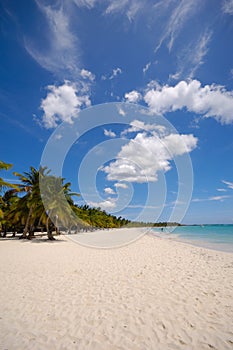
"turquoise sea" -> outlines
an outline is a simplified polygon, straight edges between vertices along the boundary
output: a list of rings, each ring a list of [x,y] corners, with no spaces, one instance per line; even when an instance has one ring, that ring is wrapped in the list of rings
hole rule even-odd
[[[153,228],[151,232],[154,235],[159,236],[164,238],[177,240],[212,249],[224,251],[231,252],[233,253],[233,224],[225,224],[217,225],[203,225],[185,226],[171,227],[157,228]]]

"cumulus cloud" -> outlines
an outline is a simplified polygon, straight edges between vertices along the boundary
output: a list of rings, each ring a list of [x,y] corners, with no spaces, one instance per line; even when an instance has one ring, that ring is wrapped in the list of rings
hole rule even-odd
[[[87,79],[91,81],[94,81],[95,79],[95,75],[89,71],[84,69],[82,69],[80,73],[80,74],[83,79]]]
[[[43,126],[48,129],[50,128],[54,128],[61,122],[72,123],[73,118],[77,117],[81,107],[88,106],[90,105],[90,98],[86,95],[79,95],[76,85],[68,81],[65,81],[64,84],[59,86],[51,85],[47,87],[48,91],[46,98],[42,99],[41,103],[40,108],[43,112],[42,121]]]
[[[115,78],[119,75],[122,74],[122,69],[118,67],[116,68],[114,68],[109,76],[107,73],[106,75],[102,75],[101,78],[101,80],[111,80]]]
[[[118,112],[121,116],[125,116],[126,114],[126,112],[120,107],[116,107],[118,108]]]
[[[115,132],[114,132],[110,130],[104,129],[104,135],[112,138],[116,137],[116,136]]]
[[[171,134],[160,138],[155,135],[149,136],[144,132],[142,133],[138,133],[135,138],[130,140],[129,143],[123,146],[117,156],[115,161],[110,163],[108,166],[101,168],[107,175],[107,179],[111,181],[118,180],[116,181],[134,182],[138,183],[153,182],[157,181],[158,177],[158,172],[161,171],[166,172],[171,169],[170,161],[176,156],[191,152],[192,150],[196,148],[197,140],[193,135],[187,135]]]
[[[107,210],[114,209],[116,206],[116,199],[110,198],[107,199],[107,200],[99,202],[89,202],[90,205],[94,207],[99,207],[103,210]]]
[[[233,15],[233,0],[226,0],[223,2],[222,9],[225,14]]]
[[[164,126],[155,124],[147,124],[142,121],[136,120],[135,120],[130,123],[130,127],[122,132],[121,134],[122,136],[127,134],[130,133],[138,132],[143,130],[148,131],[159,133],[161,134],[165,132],[166,128]]]
[[[104,189],[104,192],[107,194],[111,195],[115,195],[116,194],[114,190],[112,188],[108,187]]]
[[[135,103],[136,103],[141,100],[142,96],[141,95],[138,91],[134,90],[128,93],[125,93],[125,96],[126,102]]]
[[[113,69],[111,76],[108,78],[111,80],[115,78],[117,76],[121,74],[122,74],[122,72],[121,68],[118,67],[118,68]]]
[[[128,188],[127,184],[123,183],[116,183],[113,185],[117,188],[121,188],[126,189]]]
[[[179,70],[179,71],[173,74],[171,74],[173,73],[169,74],[169,79],[175,80],[179,80],[181,75],[182,69]]]
[[[206,117],[212,117],[223,124],[229,124],[233,122],[233,91],[227,91],[224,87],[217,85],[206,85],[202,87],[200,82],[196,80],[190,80],[189,82],[181,81],[174,86],[170,86],[166,85],[162,87],[158,85],[154,88],[150,89],[145,93],[144,100],[152,111],[157,114],[163,114],[167,112],[172,112],[186,108],[189,112],[193,112],[197,114],[200,114]]]

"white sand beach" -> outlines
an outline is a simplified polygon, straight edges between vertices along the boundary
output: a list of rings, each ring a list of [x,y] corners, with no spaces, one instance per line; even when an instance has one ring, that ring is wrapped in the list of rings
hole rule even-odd
[[[1,280],[0,303],[0,349],[7,350],[37,349],[44,350],[58,349],[99,350],[159,350],[182,349],[192,350],[217,349],[233,349],[233,254],[215,251],[193,246],[183,243],[146,235],[133,243],[116,249],[95,249],[82,246],[61,235],[54,243],[40,239],[29,241],[0,239],[0,276]],[[117,234],[118,230],[112,230],[110,234]]]

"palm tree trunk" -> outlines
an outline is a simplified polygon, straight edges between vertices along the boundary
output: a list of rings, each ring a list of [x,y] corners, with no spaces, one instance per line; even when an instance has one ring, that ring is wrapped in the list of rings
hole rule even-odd
[[[55,240],[55,238],[53,236],[51,229],[49,225],[49,221],[50,219],[48,215],[46,222],[47,235],[49,240]]]
[[[32,217],[33,207],[31,206],[29,210],[29,214],[28,214],[26,222],[22,236],[20,236],[20,239],[24,239],[27,238],[27,234],[29,230],[29,226],[31,217]]]
[[[30,239],[35,237],[34,232],[35,234],[35,229],[34,225],[31,225],[29,231],[29,239]]]

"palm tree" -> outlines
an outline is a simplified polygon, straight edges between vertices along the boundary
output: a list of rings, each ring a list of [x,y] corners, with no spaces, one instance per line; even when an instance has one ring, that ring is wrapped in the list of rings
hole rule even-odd
[[[20,184],[21,191],[26,193],[24,197],[20,198],[18,202],[18,209],[21,213],[21,217],[24,217],[25,224],[22,237],[20,238],[27,238],[27,234],[29,233],[29,237],[32,237],[35,224],[41,224],[46,226],[48,239],[54,240],[52,232],[54,227],[56,232],[58,232],[58,218],[60,224],[66,227],[72,226],[78,220],[72,209],[74,205],[71,196],[80,194],[70,192],[71,183],[64,183],[64,178],[58,177],[51,175],[47,167],[40,167],[38,171],[34,167],[30,167],[30,172],[25,172],[22,174],[14,173],[21,181],[21,186]]]
[[[0,193],[2,192],[4,188],[12,188],[17,189],[17,185],[13,184],[10,183],[5,181],[4,179],[0,177]],[[0,232],[2,228],[2,223],[4,218],[4,214],[5,204],[2,196],[0,194]],[[9,170],[12,166],[12,164],[6,163],[0,160],[0,170]]]
[[[29,237],[33,235],[33,231],[32,228],[38,215],[42,216],[44,209],[40,194],[39,178],[41,174],[41,176],[45,176],[45,172],[48,168],[40,167],[38,171],[34,167],[30,167],[30,172],[25,172],[22,174],[15,172],[14,173],[21,181],[20,187],[21,191],[26,193],[24,197],[20,198],[17,209],[21,212],[22,216],[26,217],[25,225],[22,236],[19,238],[27,238],[27,234],[29,233]]]
[[[4,216],[2,220],[2,225],[4,233],[3,236],[4,238],[9,230],[13,232],[13,236],[15,236],[15,232],[22,227],[22,223],[19,210],[18,209],[18,204],[19,198],[16,194],[20,191],[17,189],[13,189],[6,191],[3,197],[2,196],[2,200],[4,211]]]
[[[69,182],[64,184],[64,178],[58,177],[52,175],[46,176],[40,176],[40,182],[41,196],[47,214],[46,227],[47,225],[48,238],[52,239],[50,227],[52,222],[55,227],[55,230],[58,231],[58,224],[69,229],[79,221],[77,216],[75,212],[74,212],[76,208],[72,199],[72,196],[76,195],[79,196],[79,194],[72,192],[70,188],[71,184]]]
[[[17,186],[8,182],[7,182],[3,179],[0,177],[0,190],[1,192],[3,188],[6,187],[16,188]],[[12,166],[12,164],[6,163],[0,160],[0,170],[9,170]]]

